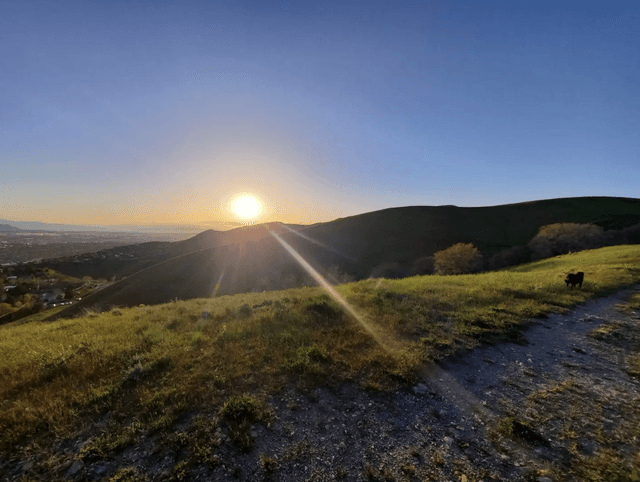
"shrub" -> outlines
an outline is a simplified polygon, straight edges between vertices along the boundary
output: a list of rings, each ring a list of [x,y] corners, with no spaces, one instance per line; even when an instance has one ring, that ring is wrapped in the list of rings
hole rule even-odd
[[[487,263],[488,269],[495,270],[528,262],[530,259],[530,253],[529,249],[523,246],[514,246],[502,250],[490,257]]]
[[[534,238],[530,241],[528,245],[532,252],[532,260],[541,259],[583,250],[601,247],[605,244],[605,238],[603,230],[600,226],[592,224],[560,223],[542,226]]]
[[[258,404],[254,398],[246,395],[235,396],[228,399],[220,410],[220,415],[227,420],[237,422],[247,421],[251,422],[257,419],[259,411]]]
[[[246,303],[242,305],[237,309],[237,318],[241,320],[246,319],[252,316],[253,312],[252,308],[247,304]]]
[[[477,248],[470,243],[458,243],[444,250],[434,253],[435,263],[435,273],[443,275],[449,275],[473,273],[481,270],[483,261],[482,255]]]
[[[435,260],[433,256],[425,256],[414,261],[410,271],[410,275],[429,275],[435,273]]]
[[[407,276],[408,274],[407,270],[404,269],[403,266],[396,262],[385,262],[373,268],[370,275],[370,278],[378,278],[397,279],[402,278]]]

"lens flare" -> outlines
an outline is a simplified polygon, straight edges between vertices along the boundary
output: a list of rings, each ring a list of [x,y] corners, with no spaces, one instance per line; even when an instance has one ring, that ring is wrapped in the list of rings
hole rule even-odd
[[[338,303],[342,306],[344,310],[352,316],[376,341],[386,351],[390,351],[388,347],[362,316],[354,310],[323,276],[319,273],[291,246],[275,232],[269,230],[270,234],[274,237],[307,273],[312,276],[317,283]]]
[[[307,235],[289,227],[283,223],[281,226],[294,234],[333,253],[338,255],[351,261],[355,261],[356,260],[352,257],[344,254],[327,245],[308,236]]]
[[[422,380],[427,381],[433,390],[453,403],[461,410],[472,416],[478,421],[485,425],[490,426],[494,425],[498,417],[489,408],[485,407],[475,395],[465,388],[451,375],[433,362],[426,362],[415,369]],[[384,340],[376,333],[368,322],[348,304],[344,298],[334,289],[332,285],[317,272],[299,253],[276,233],[269,229],[270,234],[278,241],[303,269],[308,272],[323,289],[372,336],[379,346],[392,356],[403,356],[400,352],[389,345],[388,340]]]

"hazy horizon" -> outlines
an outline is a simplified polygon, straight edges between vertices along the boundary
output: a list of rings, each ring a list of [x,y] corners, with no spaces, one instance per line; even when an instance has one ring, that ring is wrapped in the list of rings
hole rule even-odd
[[[281,222],[290,225],[297,225],[308,226],[318,223],[287,223],[277,220],[273,221],[229,222],[204,221],[187,224],[159,223],[153,224],[140,224],[136,225],[128,224],[99,225],[89,224],[85,225],[79,224],[75,225],[56,223],[48,223],[40,221],[17,221],[5,219],[0,219],[0,225],[7,224],[26,230],[77,231],[92,231],[142,233],[179,233],[192,232],[194,235],[206,230],[224,231],[247,226]],[[432,206],[390,206],[376,211],[391,209],[415,207],[455,207],[460,208],[493,207],[549,200],[552,199],[537,199],[489,206],[460,206],[456,204]],[[345,217],[357,216],[364,213],[356,213],[348,216],[338,217],[322,222],[330,222]],[[581,196],[586,198],[599,196]],[[629,200],[638,198],[625,198]]]
[[[409,1],[357,3],[267,1],[97,3],[8,1],[0,9],[0,86],[5,101],[0,105],[0,218],[79,225],[193,225],[232,226],[241,221],[230,205],[243,192],[260,200],[262,208],[254,223],[275,222],[311,224],[391,207],[419,205],[488,206],[562,197],[601,196],[640,198],[640,120],[640,73],[638,66],[640,8],[624,4],[467,2],[451,5]]]

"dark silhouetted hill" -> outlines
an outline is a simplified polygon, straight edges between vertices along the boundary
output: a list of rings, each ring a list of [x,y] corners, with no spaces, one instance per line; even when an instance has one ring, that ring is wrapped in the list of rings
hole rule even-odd
[[[225,232],[207,231],[187,240],[173,243],[149,243],[117,249],[121,254],[118,276],[127,275],[124,279],[80,302],[66,313],[92,307],[101,309],[117,305],[155,304],[171,300],[254,291],[280,289],[314,283],[309,276],[271,234],[270,230],[276,232],[320,272],[339,281],[367,278],[380,272],[377,267],[395,265],[400,274],[409,274],[414,262],[459,242],[472,243],[487,256],[513,246],[525,246],[543,225],[562,222],[595,223],[605,227],[621,228],[636,224],[640,218],[640,200],[627,198],[582,197],[546,200],[488,207],[429,206],[392,208],[308,226],[290,226],[278,223],[244,227]],[[74,276],[82,276],[83,263],[76,263]],[[62,266],[52,266],[58,271],[67,273]]]

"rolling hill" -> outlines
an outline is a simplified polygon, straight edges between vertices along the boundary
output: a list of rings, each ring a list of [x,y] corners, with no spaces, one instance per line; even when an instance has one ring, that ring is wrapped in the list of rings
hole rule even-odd
[[[117,249],[131,257],[122,260],[128,276],[62,312],[57,316],[69,316],[88,308],[101,310],[113,306],[129,306],[160,303],[175,299],[187,299],[237,293],[290,288],[314,282],[269,232],[277,233],[316,269],[331,280],[364,279],[376,274],[376,268],[390,264],[398,266],[408,274],[414,261],[459,242],[473,242],[486,256],[517,244],[525,245],[543,225],[560,222],[595,223],[610,229],[630,226],[640,222],[640,200],[626,198],[584,197],[546,200],[498,206],[465,208],[453,206],[392,208],[308,226],[294,226],[277,223],[244,227],[225,232],[207,231],[187,240],[173,243],[149,243]],[[82,263],[72,263],[75,276],[84,275]],[[65,273],[64,264],[49,263],[50,267]],[[157,252],[153,257],[148,254],[151,247]],[[132,266],[139,270],[131,274]]]
[[[640,464],[636,437],[640,411],[637,401],[640,354],[637,314],[640,309],[640,247],[626,245],[583,251],[489,273],[457,276],[421,276],[397,280],[375,279],[337,285],[335,299],[318,287],[171,302],[155,306],[123,308],[43,324],[36,317],[0,326],[0,480],[200,481],[275,480],[286,482],[333,480],[636,480]],[[586,273],[584,287],[570,290],[563,282],[565,272],[578,268]],[[592,444],[593,451],[576,450],[577,442]],[[308,477],[318,467],[326,476]],[[632,288],[611,298],[606,296],[626,287]],[[578,304],[580,311],[561,317]],[[241,465],[242,473],[228,468]]]

